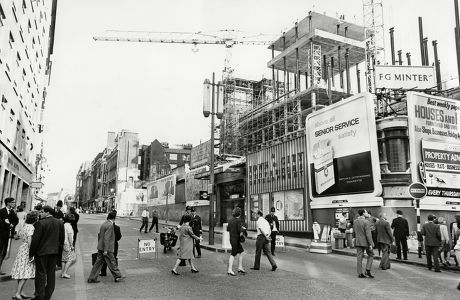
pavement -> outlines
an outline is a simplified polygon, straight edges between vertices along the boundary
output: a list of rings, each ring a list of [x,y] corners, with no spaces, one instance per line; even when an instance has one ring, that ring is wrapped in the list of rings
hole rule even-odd
[[[284,249],[277,249],[275,259],[279,268],[272,273],[267,259],[262,257],[260,271],[250,270],[254,259],[255,240],[249,238],[243,245],[246,254],[243,260],[247,275],[226,276],[228,253],[222,253],[220,230],[216,229],[214,245],[203,243],[204,248],[211,251],[202,250],[202,258],[193,260],[200,273],[192,274],[188,268],[178,268],[180,276],[173,276],[170,271],[177,257],[175,249],[166,253],[159,251],[158,256],[143,255],[139,260],[137,256],[137,240],[142,239],[150,239],[157,235],[148,233],[139,233],[140,223],[136,220],[124,219],[120,218],[117,222],[122,229],[123,238],[120,242],[119,261],[120,270],[128,277],[124,283],[115,283],[110,275],[106,277],[98,277],[102,281],[97,284],[88,284],[86,280],[91,269],[91,253],[95,252],[97,241],[97,232],[106,215],[82,215],[80,220],[79,235],[77,245],[77,262],[69,272],[72,278],[68,280],[56,278],[56,288],[52,299],[167,299],[225,299],[266,297],[282,299],[393,299],[397,298],[414,299],[459,299],[460,292],[456,289],[459,279],[458,273],[448,272],[436,273],[428,271],[421,265],[412,265],[401,262],[394,262],[388,271],[377,270],[378,262],[373,263],[375,279],[358,279],[356,275],[356,259],[350,256],[354,250],[343,250],[347,255],[309,253],[306,248],[288,246]],[[0,282],[0,299],[10,299],[16,287],[16,280]],[[29,295],[33,294],[33,279],[26,283],[24,292]],[[12,253],[10,259],[6,261],[4,270],[8,271],[16,253]],[[16,249],[20,245],[16,240],[11,249]],[[208,233],[205,228],[204,238],[206,241]],[[236,271],[236,261],[232,270]],[[56,271],[57,278],[61,271]],[[168,222],[169,226],[175,224]]]

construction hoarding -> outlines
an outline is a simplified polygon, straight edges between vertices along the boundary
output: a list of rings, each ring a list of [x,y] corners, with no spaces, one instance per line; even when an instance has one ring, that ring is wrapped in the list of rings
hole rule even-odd
[[[166,204],[175,202],[176,175],[172,175],[153,181],[146,185],[147,189],[147,204],[150,206],[166,205]]]
[[[364,93],[346,99],[308,115],[306,120],[308,173],[309,191],[311,199],[311,209],[344,206],[373,206],[382,205],[380,175],[373,99],[369,93]]]
[[[427,187],[427,195],[420,203],[421,209],[442,210],[460,210],[460,135],[458,122],[460,117],[460,102],[456,100],[428,95],[414,92],[407,92],[407,104],[412,182],[423,182]]]

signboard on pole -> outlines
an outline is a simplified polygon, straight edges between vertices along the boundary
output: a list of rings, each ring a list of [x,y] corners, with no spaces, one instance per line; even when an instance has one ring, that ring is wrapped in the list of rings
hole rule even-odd
[[[427,194],[420,209],[445,210],[451,210],[460,211],[460,206],[451,204],[460,201],[460,134],[459,130],[460,108],[460,102],[457,100],[408,91],[407,96],[408,128],[411,163],[412,182],[423,182],[427,188]]]
[[[412,183],[408,188],[409,193],[413,199],[421,199],[425,197],[427,193],[427,189],[425,185],[421,183],[415,182],[416,183]]]
[[[145,239],[147,240],[139,240],[139,254],[148,253],[152,253],[156,252],[155,241],[154,239],[148,239],[150,240]]]
[[[376,206],[384,204],[380,196],[382,189],[380,182],[380,171],[378,154],[373,97],[367,93],[362,93],[336,103],[307,116],[306,124],[308,169],[309,173],[309,189],[312,209],[318,208],[352,206]]]
[[[375,65],[375,88],[396,89],[403,89],[410,90],[419,89],[417,90],[431,89],[436,87],[436,83],[435,70],[433,66],[405,66],[383,65]]]

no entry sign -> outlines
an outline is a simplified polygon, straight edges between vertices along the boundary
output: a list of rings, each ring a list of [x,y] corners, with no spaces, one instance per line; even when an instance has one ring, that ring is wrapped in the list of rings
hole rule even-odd
[[[411,184],[408,189],[410,194],[412,198],[416,199],[420,199],[426,196],[427,192],[427,189],[425,185],[421,183],[416,182]]]

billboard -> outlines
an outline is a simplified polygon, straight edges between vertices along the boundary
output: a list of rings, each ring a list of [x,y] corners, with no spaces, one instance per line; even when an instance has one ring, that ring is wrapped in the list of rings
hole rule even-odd
[[[201,166],[208,165],[210,162],[211,142],[210,140],[192,148],[191,152],[191,156],[190,167],[192,168],[196,168]]]
[[[459,129],[460,107],[460,101],[413,92],[407,92],[408,125],[411,165],[412,182],[423,182],[427,187],[427,195],[422,200],[419,206],[423,209],[446,210],[460,210],[460,134]]]
[[[381,194],[380,173],[373,100],[371,94],[363,93],[346,99],[315,112],[307,116],[306,125],[307,141],[308,179],[311,202],[311,208],[318,208],[348,206],[364,206],[381,205],[384,201],[379,197]]]
[[[209,166],[202,166],[202,167],[191,170],[185,173],[185,199],[188,205],[196,206],[200,206],[209,205],[209,199],[206,199],[203,197],[205,193],[203,192],[207,191],[209,180],[195,179],[195,175],[200,174],[204,172],[209,171]]]
[[[375,65],[375,88],[398,89],[417,89],[421,90],[428,89],[436,88],[435,71],[434,66],[405,66],[383,65]]]
[[[150,206],[166,205],[166,204],[175,202],[176,175],[171,175],[151,182],[146,185],[147,189],[147,204]]]

